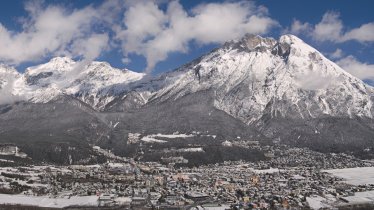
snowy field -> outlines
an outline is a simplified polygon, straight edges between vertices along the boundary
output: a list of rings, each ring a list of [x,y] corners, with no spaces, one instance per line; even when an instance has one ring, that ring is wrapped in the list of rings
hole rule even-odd
[[[337,169],[325,170],[323,171],[344,179],[346,183],[354,185],[374,184],[374,167],[362,167],[360,168],[353,168]]]
[[[141,140],[145,142],[152,143],[166,143],[167,141],[157,139],[150,135],[148,136],[141,137],[143,138]]]
[[[17,204],[22,205],[35,206],[53,208],[62,208],[70,206],[98,206],[98,197],[96,196],[74,196],[69,199],[70,198],[50,198],[46,196],[34,196],[18,195],[0,194],[0,204],[9,204],[13,205]]]
[[[177,132],[176,133],[170,134],[163,134],[159,133],[157,134],[153,134],[147,135],[141,138],[140,140],[148,143],[165,143],[169,141],[169,140],[178,139],[183,139],[192,138],[198,136],[196,135],[201,133],[197,132],[192,132],[195,134],[181,134]],[[212,135],[208,134],[209,135],[199,135],[201,136],[212,137],[214,140],[216,137],[216,135]],[[139,133],[135,133],[135,135],[140,135]],[[138,138],[137,136],[136,138]],[[160,139],[161,138],[163,139]]]
[[[176,150],[179,152],[204,152],[203,148],[199,147],[197,148],[183,148]]]
[[[374,203],[374,191],[366,191],[364,192],[356,192],[354,196],[352,196],[344,197],[344,199],[348,201],[350,205],[351,204],[355,204],[368,203]]]
[[[160,138],[165,138],[169,139],[180,138],[188,138],[193,137],[196,135],[181,134],[177,133],[173,134],[163,134],[157,133],[159,134],[155,134],[144,136],[141,140],[145,142],[152,143],[165,143],[168,141],[157,139]]]
[[[277,168],[270,168],[268,169],[260,169],[262,170],[258,169],[251,169],[252,171],[258,174],[266,174],[279,173],[280,170]]]
[[[328,204],[327,203],[327,199],[324,198],[320,196],[314,195],[310,197],[308,197],[306,198],[307,204],[308,202],[310,208],[313,209],[317,210],[323,208],[330,208],[332,207]]]

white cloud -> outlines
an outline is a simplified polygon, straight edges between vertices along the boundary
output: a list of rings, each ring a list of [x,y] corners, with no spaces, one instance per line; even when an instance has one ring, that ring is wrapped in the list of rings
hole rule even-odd
[[[117,38],[123,42],[124,52],[126,56],[130,52],[134,52],[142,48],[142,42],[152,37],[161,32],[166,20],[165,14],[160,10],[159,11],[158,5],[151,1],[140,1],[139,3],[134,5],[130,5],[125,14],[123,19],[123,23],[126,28],[124,31],[121,27],[117,29]]]
[[[12,31],[0,23],[0,49],[7,49],[0,51],[0,62],[16,65],[29,61],[37,61],[47,57],[60,56],[68,56],[88,61],[94,59],[106,50],[111,50],[117,47],[121,48],[124,57],[122,61],[126,63],[130,62],[129,55],[134,54],[145,56],[147,63],[147,70],[150,71],[157,63],[166,59],[170,53],[177,52],[188,53],[191,42],[203,45],[214,43],[220,43],[240,37],[247,33],[260,34],[266,33],[273,27],[278,26],[277,22],[269,17],[266,7],[256,5],[250,1],[229,1],[225,2],[200,4],[190,10],[186,10],[178,1],[172,1],[160,0],[156,1],[142,0],[135,1],[127,0],[112,0],[106,1],[96,7],[91,5],[80,9],[71,10],[59,5],[50,4],[46,6],[37,1],[30,1],[26,3],[25,8],[27,16],[20,19],[22,26],[22,31]]]
[[[313,90],[324,89],[328,88],[336,78],[334,78],[330,75],[322,75],[312,71],[307,73],[303,73],[297,74],[295,75],[297,84],[301,89],[309,90]]]
[[[313,38],[319,41],[335,41],[340,40],[341,34],[341,32],[343,28],[343,24],[342,22],[339,18],[339,14],[337,13],[332,12],[328,12],[323,15],[321,22],[320,22],[314,26],[314,29],[312,35]]]
[[[13,85],[14,81],[10,80],[6,85],[5,84],[1,90],[0,88],[0,95],[1,93],[0,101],[0,105],[7,104],[11,104],[17,101],[22,101],[20,100],[24,99],[19,96],[15,95],[12,94],[13,89]]]
[[[289,30],[287,29],[285,33],[299,34],[304,33],[311,31],[311,25],[308,23],[302,23],[301,21],[294,19],[290,29]]]
[[[89,6],[79,10],[70,11],[60,6],[53,5],[45,7],[40,4],[36,4],[34,0],[32,3],[28,3],[25,8],[29,13],[28,21],[23,20],[23,31],[19,32],[14,32],[9,30],[0,24],[0,48],[2,49],[0,52],[0,60],[9,64],[19,64],[26,61],[36,61],[47,56],[56,55],[72,54],[75,56],[70,50],[72,44],[85,40],[91,36],[92,32],[92,27],[95,23],[99,15],[93,7]],[[84,56],[90,52],[78,52]]]
[[[337,48],[334,52],[329,54],[332,59],[338,59],[343,57],[344,55],[343,51],[339,48]]]
[[[374,64],[371,64],[363,63],[357,60],[355,57],[351,56],[348,56],[336,62],[341,67],[346,71],[360,79],[365,80],[374,80]]]
[[[92,60],[99,56],[101,52],[108,48],[108,44],[109,38],[108,34],[94,34],[89,37],[85,39],[81,39],[78,41],[74,41],[74,42],[71,47],[71,51],[73,55],[81,56],[86,59],[88,60]]]
[[[90,63],[101,54],[101,52],[107,49],[108,45],[109,36],[106,34],[94,34],[92,35],[86,39],[80,39],[72,44],[70,51],[73,55],[82,57],[83,59],[76,63],[71,71],[67,72],[65,76],[67,80],[65,81],[61,81],[61,83],[57,83],[56,85],[61,88],[65,88],[69,83],[65,82],[70,81],[75,79],[77,74],[78,74],[85,68],[82,68]]]
[[[131,59],[127,57],[121,59],[122,63],[127,64],[129,64],[131,61]]]
[[[156,3],[148,1],[139,1],[128,8],[124,18],[124,26],[121,30],[117,28],[117,37],[122,43],[122,49],[126,57],[130,53],[134,53],[145,56],[147,63],[147,70],[149,71],[159,62],[166,59],[169,53],[174,52],[187,52],[189,49],[189,42],[194,41],[202,45],[212,43],[221,43],[228,40],[240,37],[247,33],[263,34],[269,31],[270,28],[277,25],[277,22],[267,16],[267,10],[262,7],[256,7],[253,3],[243,1],[239,2],[212,3],[199,5],[190,11],[186,11],[178,1],[173,1],[167,4],[167,11],[162,11]]]
[[[0,82],[0,105],[5,104],[9,104],[26,99],[22,96],[17,95],[13,94],[14,86],[16,78],[19,76],[15,69],[11,69],[7,71],[3,71],[1,70],[8,67],[6,67],[0,64],[0,75],[1,73]]]
[[[345,27],[340,17],[339,13],[333,12],[326,12],[323,16],[320,22],[314,25],[307,22],[303,23],[298,20],[294,20],[291,26],[291,29],[285,31],[285,33],[301,34],[305,34],[311,37],[317,41],[329,41],[338,43],[353,40],[361,42],[374,42],[374,22],[364,24],[357,28],[354,28],[350,30],[345,30]]]
[[[360,27],[349,31],[342,37],[342,41],[352,40],[356,40],[360,42],[370,42],[374,41],[374,22],[365,24]]]

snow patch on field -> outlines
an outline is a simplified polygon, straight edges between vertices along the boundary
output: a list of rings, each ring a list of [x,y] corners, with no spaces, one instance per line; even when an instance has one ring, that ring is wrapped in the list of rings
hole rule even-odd
[[[263,174],[270,173],[268,174],[274,173],[278,173],[280,170],[277,168],[271,168],[267,169],[260,169],[262,170],[256,169],[251,169],[252,171],[258,174]]]
[[[176,151],[181,152],[204,152],[203,148],[199,147],[200,148],[185,148],[179,149]]]
[[[142,137],[141,140],[145,142],[154,143],[166,143],[167,141],[159,139],[158,138],[174,139],[177,138],[186,138],[195,137],[195,135],[191,134],[181,134],[177,133],[171,134],[163,134],[159,133],[157,134],[153,134]]]
[[[315,209],[317,210],[323,208],[330,208],[332,207],[325,202],[327,202],[325,198],[324,198],[320,196],[314,195],[310,197],[307,197],[306,199],[308,204],[311,209]]]
[[[150,143],[165,143],[168,141],[160,140],[155,138],[151,135],[147,136],[145,136],[141,138],[142,141]]]
[[[70,206],[98,206],[98,201],[97,203],[98,197],[96,196],[75,196],[68,198],[50,198],[46,196],[36,196],[16,195],[0,194],[0,203],[3,204],[8,204],[15,205],[17,204],[22,205],[37,206],[41,207],[58,208],[62,208]]]
[[[14,161],[13,160],[1,159],[0,158],[0,162],[7,162],[14,163]]]
[[[348,201],[349,204],[353,204],[370,203],[374,203],[374,191],[367,191],[363,192],[356,192],[354,196],[352,196],[344,197],[345,200]]]
[[[176,138],[186,138],[193,137],[196,135],[188,134],[162,134],[159,133],[154,135],[149,135],[154,137],[169,138],[169,139]]]
[[[374,184],[374,167],[362,167],[358,168],[351,168],[337,169],[325,170],[323,171],[331,174],[337,177],[342,178],[344,179],[346,183],[354,185]]]

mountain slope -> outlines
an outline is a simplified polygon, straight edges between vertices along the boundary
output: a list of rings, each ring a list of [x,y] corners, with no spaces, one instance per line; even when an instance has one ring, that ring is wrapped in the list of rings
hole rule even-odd
[[[365,148],[373,148],[373,88],[346,72],[314,49],[295,36],[285,35],[276,40],[257,36],[247,35],[242,39],[229,42],[222,47],[191,63],[186,65],[175,71],[161,76],[161,78],[168,78],[169,82],[162,88],[153,94],[149,103],[162,103],[166,101],[177,101],[186,96],[208,90],[214,91],[214,106],[247,124],[250,128],[255,128],[268,138],[285,143],[298,146],[306,146],[321,151],[337,152],[348,151],[355,151],[357,155],[362,153]]]
[[[97,110],[103,110],[107,104],[117,98],[122,97],[131,90],[132,83],[143,78],[144,74],[133,72],[127,69],[121,70],[111,67],[108,63],[102,62],[92,62],[87,64],[74,61],[66,57],[57,57],[52,59],[47,63],[32,67],[27,68],[25,73],[19,76],[14,82],[14,93],[25,98],[25,99],[35,103],[47,103],[57,96],[66,95],[72,96],[90,105]]]
[[[183,96],[193,93],[206,90],[214,90],[214,101],[215,107],[224,111],[248,124],[253,123],[264,115],[270,112],[272,116],[289,116],[306,119],[324,116],[373,118],[372,99],[374,90],[360,80],[354,77],[326,58],[320,53],[293,35],[283,35],[278,40],[257,36],[247,35],[241,39],[228,42],[205,56],[174,71],[163,74],[154,78],[145,78],[144,74],[112,68],[107,62],[93,62],[85,65],[67,58],[58,57],[45,64],[28,68],[24,74],[14,73],[12,81],[14,81],[12,93],[35,102],[45,103],[60,95],[70,95],[88,104],[97,110],[118,111],[124,111],[138,108],[148,103],[154,103],[171,99],[175,100]]]
[[[96,116],[96,111],[80,101],[68,96],[59,96],[52,101],[45,103],[39,103],[19,102],[12,105],[0,105],[0,145],[5,144],[14,144],[20,147],[21,150],[31,157],[33,161],[42,162],[51,162],[63,164],[76,163],[86,163],[93,160],[92,146],[88,144],[94,144],[102,138],[108,132],[109,128],[106,123]]]
[[[139,133],[141,137],[148,135],[181,133],[194,134],[192,139],[181,139],[168,142],[165,146],[212,145],[221,145],[222,141],[240,137],[245,140],[256,140],[266,143],[284,143],[296,146],[305,146],[321,151],[334,152],[353,151],[358,155],[373,148],[374,125],[373,120],[373,88],[351,75],[329,60],[316,50],[293,35],[283,35],[278,40],[257,36],[247,35],[241,39],[228,42],[204,56],[175,70],[153,77],[127,70],[116,69],[104,62],[80,63],[67,58],[55,58],[45,64],[28,68],[24,74],[19,74],[13,69],[5,67],[0,68],[0,91],[6,93],[10,105],[1,105],[0,110],[0,143],[16,142],[22,144],[29,135],[32,142],[42,139],[55,145],[62,141],[66,147],[76,144],[85,151],[85,156],[75,158],[76,162],[90,155],[92,145],[98,145],[113,150],[122,155],[136,155],[136,146],[127,143],[129,133]],[[23,100],[28,102],[12,104],[15,100]],[[24,122],[25,126],[19,128],[20,122]],[[39,160],[49,159],[45,156]]]
[[[325,115],[340,117],[365,117],[372,118],[372,108],[373,104],[371,99],[372,89],[366,85],[360,80],[347,73],[316,50],[306,44],[297,37],[290,35],[283,35],[277,42],[273,39],[249,35],[240,40],[227,43],[222,47],[205,56],[198,61],[187,65],[178,70],[184,73],[170,74],[175,78],[175,82],[158,91],[153,98],[160,100],[176,99],[182,96],[203,90],[215,89],[215,106],[235,117],[249,124],[253,123],[264,115],[270,112],[272,116],[286,116],[305,119],[321,117]]]

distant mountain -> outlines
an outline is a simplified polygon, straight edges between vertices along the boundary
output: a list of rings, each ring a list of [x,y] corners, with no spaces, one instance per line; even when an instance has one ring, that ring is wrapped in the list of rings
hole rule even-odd
[[[13,69],[5,66],[0,66],[0,91],[8,97],[15,97],[5,105],[0,105],[0,142],[24,144],[31,138],[33,142],[48,142],[53,145],[63,143],[85,145],[87,152],[81,157],[76,157],[73,162],[87,158],[90,150],[86,145],[98,145],[111,149],[121,155],[134,155],[134,146],[127,143],[128,133],[139,133],[143,136],[157,133],[170,134],[175,132],[186,133],[199,133],[194,140],[203,145],[209,142],[218,143],[239,137],[248,140],[256,140],[268,143],[284,143],[299,146],[306,146],[316,150],[333,152],[348,151],[363,155],[367,151],[374,147],[373,101],[374,89],[348,73],[326,58],[322,54],[293,35],[282,35],[278,40],[251,35],[247,35],[241,39],[227,42],[221,47],[175,70],[153,77],[148,77],[141,73],[117,69],[104,62],[80,63],[67,58],[55,58],[45,64],[27,68],[25,74],[20,74]],[[39,160],[51,160],[47,156]],[[56,162],[68,163],[65,159]],[[18,100],[24,102],[11,103]]]
[[[14,74],[14,84],[12,93],[22,97],[31,102],[38,103],[46,103],[58,96],[65,95],[73,96],[98,110],[104,109],[107,104],[116,98],[132,90],[131,84],[143,78],[144,74],[131,71],[126,69],[122,70],[111,67],[107,62],[94,62],[86,64],[76,62],[69,58],[65,57],[57,57],[52,59],[47,63],[27,68],[24,74],[20,75]]]

